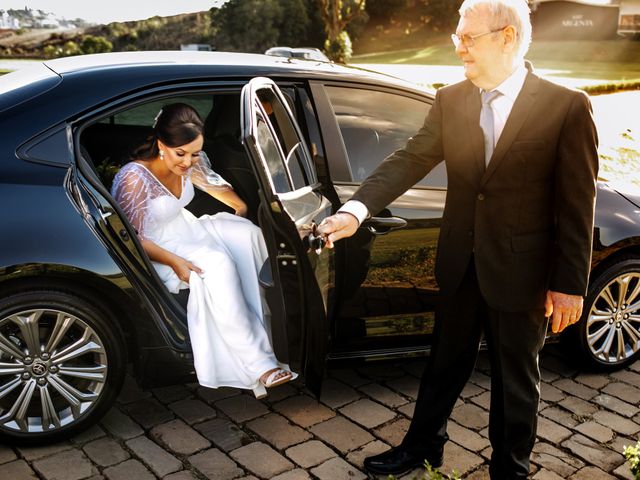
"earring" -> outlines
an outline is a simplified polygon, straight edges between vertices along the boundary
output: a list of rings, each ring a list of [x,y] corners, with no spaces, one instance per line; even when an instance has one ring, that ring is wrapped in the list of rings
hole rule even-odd
[[[164,151],[162,150],[159,151],[159,156],[161,160],[164,160]]]

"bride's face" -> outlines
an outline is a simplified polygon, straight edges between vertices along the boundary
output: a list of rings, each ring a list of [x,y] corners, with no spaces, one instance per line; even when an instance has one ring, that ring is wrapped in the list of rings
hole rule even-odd
[[[181,176],[186,175],[189,169],[197,160],[203,146],[203,136],[199,135],[196,139],[189,143],[178,147],[170,147],[163,144],[159,140],[159,149],[164,152],[164,154],[160,161],[163,161],[168,170],[177,175]]]

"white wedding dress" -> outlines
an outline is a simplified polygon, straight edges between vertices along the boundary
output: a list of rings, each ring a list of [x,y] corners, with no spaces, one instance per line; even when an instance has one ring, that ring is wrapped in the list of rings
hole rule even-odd
[[[188,260],[204,271],[200,276],[192,271],[188,285],[180,280],[170,266],[152,262],[164,284],[173,294],[184,288],[190,288],[187,310],[188,326],[198,380],[201,385],[214,388],[222,386],[253,389],[259,386],[259,377],[267,371],[280,367],[274,355],[265,323],[266,307],[258,280],[258,272],[268,257],[261,230],[244,218],[226,213],[196,217],[184,208],[194,197],[194,184],[209,189],[231,189],[230,185],[210,169],[208,160],[204,154],[183,179],[181,196],[177,199],[142,163],[132,162],[124,166],[115,177],[112,189],[112,194],[142,239],[147,239],[167,250]]]

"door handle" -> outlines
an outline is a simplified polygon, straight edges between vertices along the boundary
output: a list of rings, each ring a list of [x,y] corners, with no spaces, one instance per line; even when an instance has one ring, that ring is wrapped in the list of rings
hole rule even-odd
[[[306,226],[306,229],[311,231],[302,238],[303,245],[306,249],[315,251],[317,255],[320,255],[322,250],[326,243],[322,235],[317,235],[317,224],[313,220],[311,224]]]
[[[360,228],[365,228],[375,235],[382,235],[398,229],[403,228],[407,225],[407,221],[398,217],[370,217],[362,222]]]

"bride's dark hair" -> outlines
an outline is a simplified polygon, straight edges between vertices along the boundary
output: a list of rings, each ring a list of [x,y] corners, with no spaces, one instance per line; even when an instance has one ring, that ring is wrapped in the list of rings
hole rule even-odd
[[[189,105],[184,103],[173,103],[163,107],[156,117],[153,129],[153,133],[146,143],[134,151],[132,158],[143,159],[153,158],[157,157],[159,153],[158,140],[170,147],[176,147],[187,144],[195,140],[198,136],[203,134],[203,122],[195,109]]]

